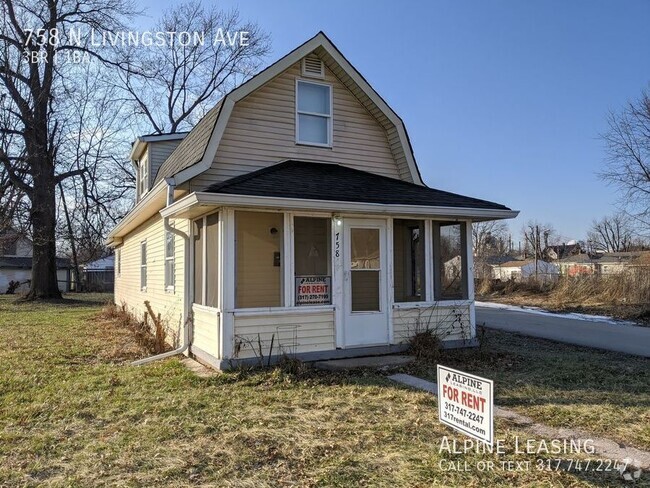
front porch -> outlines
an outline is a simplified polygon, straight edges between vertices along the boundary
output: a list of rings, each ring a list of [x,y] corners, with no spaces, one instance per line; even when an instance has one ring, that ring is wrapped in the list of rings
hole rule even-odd
[[[330,164],[301,163],[297,165],[283,163],[212,187],[203,192],[193,192],[160,212],[167,219],[188,219],[190,223],[188,262],[188,296],[192,317],[191,352],[201,360],[219,368],[243,361],[253,361],[286,354],[312,360],[403,351],[410,336],[424,330],[432,330],[448,345],[469,345],[475,334],[471,220],[506,217],[512,211],[484,202]],[[467,209],[463,204],[481,207]],[[446,206],[432,205],[442,201]]]

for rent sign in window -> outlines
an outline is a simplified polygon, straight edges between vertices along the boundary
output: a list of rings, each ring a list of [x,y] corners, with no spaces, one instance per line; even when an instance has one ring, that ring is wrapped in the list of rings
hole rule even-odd
[[[295,278],[296,300],[296,305],[306,305],[331,304],[331,276],[298,276]]]
[[[493,440],[493,381],[439,365],[437,371],[439,421],[471,437],[485,442],[492,446]]]

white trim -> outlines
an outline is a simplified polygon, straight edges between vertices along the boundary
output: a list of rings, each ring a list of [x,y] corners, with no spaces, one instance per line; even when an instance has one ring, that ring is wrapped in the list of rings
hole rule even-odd
[[[388,334],[389,344],[394,343],[394,331],[392,310],[394,303],[394,219],[389,217],[386,221],[386,255],[385,259],[386,275],[386,306],[388,317]]]
[[[234,91],[223,100],[219,111],[218,118],[201,161],[200,162],[182,170],[174,176],[177,186],[201,174],[211,167],[213,161],[222,136],[224,132],[235,103],[232,96]]]
[[[223,294],[222,310],[226,312],[222,314],[221,329],[221,358],[230,358],[233,356],[234,338],[234,315],[232,311],[235,309],[235,292],[236,280],[235,261],[236,257],[235,252],[235,213],[234,209],[223,209],[224,226],[223,233],[224,241],[221,247],[223,256],[222,259],[224,266],[221,271],[225,285],[222,290]]]
[[[283,212],[283,219],[282,252],[280,261],[283,293],[282,301],[285,307],[291,307],[295,305],[294,290],[294,230],[293,214],[290,212]]]
[[[156,204],[155,199],[162,195],[166,195],[167,184],[166,180],[162,180],[154,186],[136,205],[120,222],[109,234],[106,240],[107,246],[114,247],[122,242],[121,237],[127,234],[140,225],[160,210],[161,204],[157,204],[153,210],[148,211],[150,206]],[[162,207],[164,208],[164,201]]]
[[[470,317],[470,338],[476,337],[476,329],[475,306],[474,302],[475,298],[474,277],[474,264],[473,255],[472,232],[472,222],[468,221],[465,228],[466,236],[466,243],[465,256],[467,283],[466,282],[467,292],[467,298],[470,302],[470,309],[469,313]]]
[[[328,148],[333,148],[333,85],[330,83],[321,82],[296,78],[295,81],[295,91],[294,95],[295,107],[295,143],[298,145],[312,146]],[[325,86],[329,88],[329,115],[314,112],[300,111],[298,107],[298,87],[300,83]],[[299,132],[300,133],[299,115],[308,115],[327,119],[327,142],[326,144],[300,140]]]
[[[159,135],[153,134],[152,135],[138,136],[134,142],[133,142],[131,150],[129,154],[129,159],[132,160],[136,159],[136,155],[140,153],[144,144],[148,142],[159,142],[166,141],[183,139],[187,136],[189,132],[182,133],[164,134]]]
[[[433,256],[433,244],[432,221],[428,219],[424,219],[424,245],[425,267],[425,302],[432,302],[434,298],[434,280],[433,275],[434,271]]]
[[[402,302],[393,304],[393,310],[410,309],[416,309],[427,308],[431,307],[436,306],[447,308],[462,307],[472,305],[475,301],[465,300],[437,300],[439,301],[417,302]]]
[[[266,315],[316,315],[335,311],[335,307],[331,305],[325,306],[293,307],[268,307],[248,308],[236,309],[229,311],[236,317],[244,317]]]
[[[191,308],[195,308],[198,310],[207,312],[220,314],[221,313],[221,309],[219,308],[211,307],[204,305],[193,303]]]
[[[202,235],[203,239],[202,244],[202,278],[201,303],[204,304],[207,302],[207,242],[207,214],[201,218],[202,222]]]
[[[171,217],[184,210],[197,205],[234,206],[258,206],[276,209],[278,211],[287,211],[296,209],[340,213],[344,211],[395,216],[400,215],[409,216],[414,215],[451,219],[457,218],[478,220],[505,219],[517,217],[518,211],[494,209],[482,209],[458,207],[424,206],[333,201],[241,195],[222,194],[203,192],[194,192],[160,211],[163,217]]]

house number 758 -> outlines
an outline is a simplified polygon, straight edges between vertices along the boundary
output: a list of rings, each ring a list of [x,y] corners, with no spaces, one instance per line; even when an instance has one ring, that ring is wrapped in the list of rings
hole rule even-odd
[[[335,257],[338,258],[340,257],[340,232],[336,232],[335,235]]]

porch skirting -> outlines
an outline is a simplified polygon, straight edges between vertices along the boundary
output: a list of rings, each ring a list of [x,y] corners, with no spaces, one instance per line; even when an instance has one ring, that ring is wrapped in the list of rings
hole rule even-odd
[[[368,356],[375,356],[402,353],[408,351],[408,344],[398,344],[394,345],[389,345],[338,349],[291,354],[290,357],[306,362],[313,362],[322,360],[339,359]],[[259,365],[260,361],[258,358],[246,358],[218,359],[211,355],[195,347],[191,347],[191,355],[200,362],[204,364],[219,370],[227,370],[243,366],[254,366]],[[465,340],[459,339],[441,341],[441,346],[445,349],[451,349],[472,347],[476,347],[480,344],[477,338]],[[276,364],[285,355],[272,355],[270,359],[270,364]],[[264,358],[264,363],[268,362],[268,358]]]

